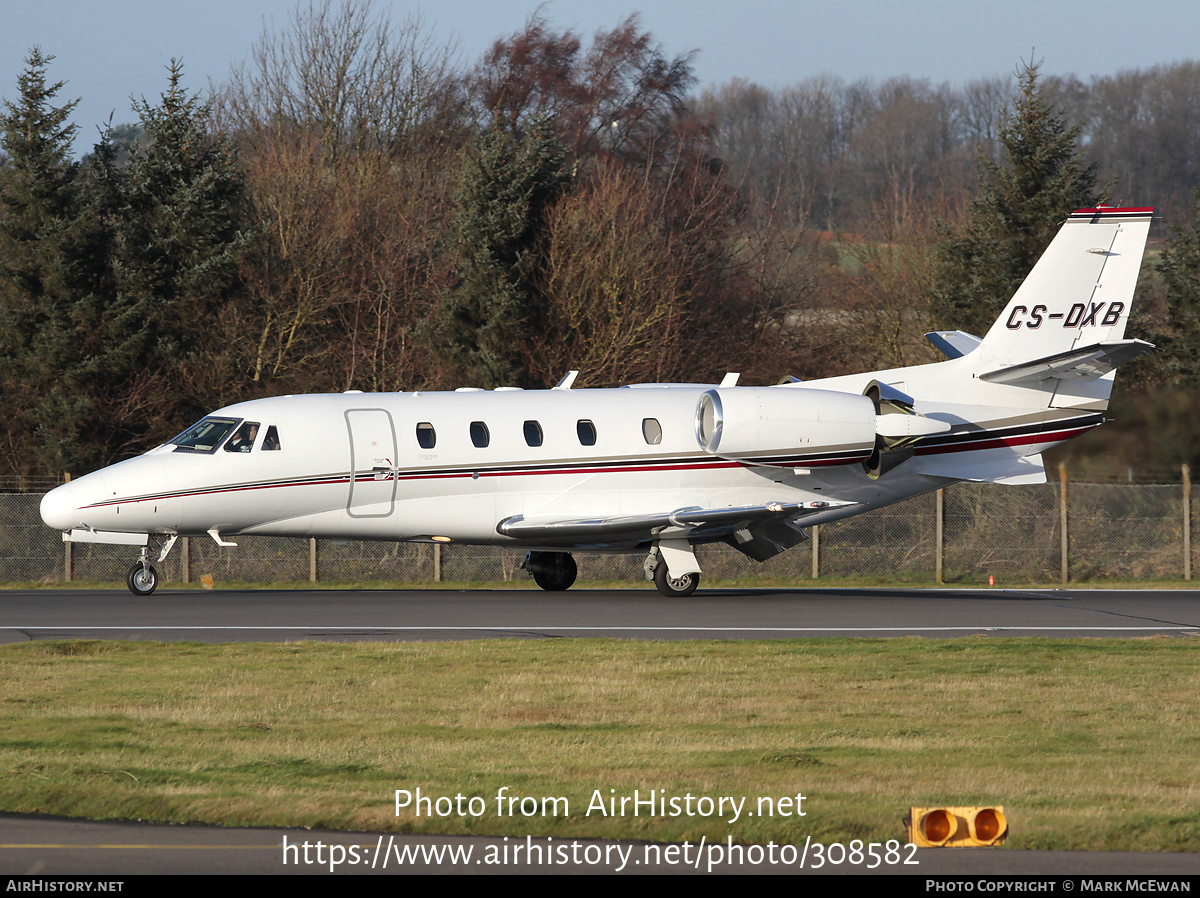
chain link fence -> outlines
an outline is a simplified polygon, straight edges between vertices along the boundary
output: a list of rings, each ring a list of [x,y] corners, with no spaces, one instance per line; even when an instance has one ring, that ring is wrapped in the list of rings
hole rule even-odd
[[[1190,523],[1196,510],[1187,485],[1079,484],[1006,487],[984,484],[964,484],[811,530],[813,538],[760,565],[723,544],[698,547],[697,554],[707,580],[734,579],[748,583],[803,581],[823,577],[880,578],[894,582],[987,583],[990,575],[1001,583],[1062,583],[1095,580],[1189,580],[1195,551],[1190,538]],[[528,582],[520,567],[523,551],[475,546],[333,541],[239,536],[237,548],[223,548],[206,538],[181,539],[159,571],[165,581],[195,581],[208,574],[218,582],[284,583],[305,582]],[[138,553],[132,547],[62,543],[60,534],[43,526],[39,514],[40,492],[0,492],[0,582],[120,581]],[[580,581],[642,581],[645,552],[619,556],[576,553]]]

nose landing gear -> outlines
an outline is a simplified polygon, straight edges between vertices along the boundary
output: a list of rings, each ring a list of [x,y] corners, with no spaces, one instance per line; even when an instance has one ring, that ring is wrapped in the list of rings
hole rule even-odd
[[[142,596],[149,596],[156,590],[159,580],[159,575],[154,563],[149,562],[149,546],[142,546],[140,557],[128,571],[126,579],[127,586],[133,595]],[[164,561],[177,539],[177,535],[171,535],[165,542],[157,555],[155,563],[160,564]]]
[[[128,588],[134,595],[147,596],[154,592],[158,584],[158,573],[155,567],[143,558],[137,562],[129,569],[126,580]]]

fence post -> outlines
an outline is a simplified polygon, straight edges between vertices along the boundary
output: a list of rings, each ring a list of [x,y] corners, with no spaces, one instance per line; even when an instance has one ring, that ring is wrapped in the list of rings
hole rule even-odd
[[[71,582],[73,579],[73,542],[68,540],[63,542],[64,548],[64,577],[66,582]],[[69,483],[72,475],[68,472],[64,474],[63,484]]]
[[[1185,580],[1191,580],[1191,537],[1190,533],[1191,491],[1190,468],[1189,464],[1182,464],[1182,471],[1183,497],[1182,495],[1183,529],[1184,575]]]
[[[820,566],[820,524],[813,526],[810,531],[812,547],[811,570],[811,577],[814,579],[819,578]]]
[[[182,581],[186,583],[191,582],[191,577],[192,573],[191,569],[190,550],[190,537],[184,536],[181,541],[180,555],[181,577]]]
[[[936,492],[936,566],[935,575],[936,583],[943,584],[943,554],[944,532],[944,490],[940,488]]]
[[[316,538],[310,538],[309,553],[309,582],[319,582],[319,573],[318,566],[319,562],[318,541]]]
[[[433,544],[434,548],[433,567],[434,565],[433,578],[436,583],[442,581],[442,545],[439,541]]]
[[[1060,479],[1060,496],[1061,564],[1060,579],[1063,584],[1068,583],[1069,575],[1069,548],[1068,525],[1068,493],[1066,464],[1060,462],[1058,467]]]

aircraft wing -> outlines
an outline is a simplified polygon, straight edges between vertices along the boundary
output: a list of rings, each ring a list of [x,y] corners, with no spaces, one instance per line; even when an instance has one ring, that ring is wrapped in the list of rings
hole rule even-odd
[[[770,521],[789,522],[832,508],[857,504],[852,502],[832,500],[801,503],[770,503],[754,506],[715,508],[686,507],[662,513],[591,518],[569,519],[515,515],[502,520],[496,528],[500,534],[525,541],[538,541],[550,544],[610,544],[671,537],[711,540]]]
[[[1154,348],[1154,344],[1136,339],[1107,341],[1059,353],[1036,360],[995,370],[980,375],[980,380],[1005,384],[1034,383],[1049,379],[1065,379],[1094,380],[1112,371],[1118,366]]]

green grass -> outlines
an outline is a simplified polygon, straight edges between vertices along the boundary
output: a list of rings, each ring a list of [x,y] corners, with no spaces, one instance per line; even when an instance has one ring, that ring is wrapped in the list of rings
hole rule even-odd
[[[0,810],[68,816],[443,833],[739,840],[747,842],[902,838],[901,818],[909,806],[1003,804],[1011,824],[1010,848],[1200,851],[1200,672],[1196,645],[1189,639],[1095,640],[998,639],[912,640],[719,641],[489,640],[454,643],[220,645],[77,641],[0,645]],[[677,795],[779,798],[804,793],[806,817],[744,817],[736,823],[701,816],[585,816],[592,795],[631,795],[634,789]],[[424,796],[479,796],[487,805],[481,816],[395,816],[394,791],[420,789]],[[569,814],[497,816],[495,796],[505,786],[509,795],[568,799]]]

